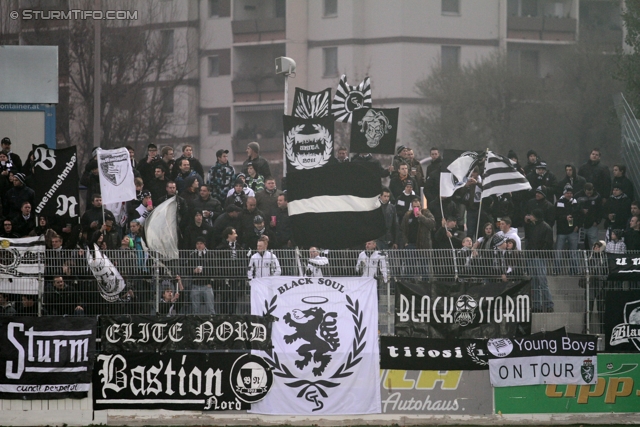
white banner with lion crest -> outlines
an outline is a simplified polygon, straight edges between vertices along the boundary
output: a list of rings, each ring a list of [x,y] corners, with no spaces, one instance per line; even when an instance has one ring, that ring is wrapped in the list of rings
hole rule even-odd
[[[0,293],[19,294],[27,294],[38,295],[39,279],[44,273],[44,265],[45,241],[44,236],[29,237],[12,239],[0,239]]]
[[[272,330],[273,351],[269,352],[255,351],[273,366],[274,382],[269,394],[261,401],[252,405],[252,413],[283,415],[335,415],[380,413],[378,325],[378,312],[375,279],[350,277],[327,278],[317,277],[271,277],[252,280],[252,314],[275,316],[278,320],[274,322]]]
[[[117,149],[109,150],[97,149],[97,157],[99,170],[101,195],[103,204],[125,202],[136,198],[136,190],[134,180],[134,175],[129,153],[126,147],[122,147]]]

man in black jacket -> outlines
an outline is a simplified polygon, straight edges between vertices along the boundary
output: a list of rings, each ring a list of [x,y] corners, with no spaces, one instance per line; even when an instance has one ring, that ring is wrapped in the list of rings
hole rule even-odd
[[[434,205],[435,200],[439,199],[440,185],[440,176],[442,169],[442,158],[437,147],[432,147],[430,151],[431,162],[427,167],[425,181],[425,196],[429,205]]]
[[[547,195],[551,202],[553,199],[553,189],[557,187],[557,178],[553,173],[548,171],[548,168],[546,162],[539,162],[536,166],[534,172],[529,174],[527,178],[532,188],[532,190],[542,186],[546,187],[549,191]]]
[[[379,199],[381,203],[383,213],[385,219],[386,231],[385,235],[376,240],[376,245],[379,250],[393,249],[397,249],[401,239],[401,235],[398,218],[395,207],[390,201],[390,190],[384,186],[381,195]]]
[[[527,250],[534,251],[529,261],[530,269],[532,292],[532,308],[534,312],[554,312],[554,305],[551,294],[548,287],[547,276],[547,268],[545,259],[551,256],[551,252],[553,248],[553,231],[549,225],[543,220],[544,214],[540,209],[535,209],[530,216],[530,220],[531,226],[527,243]]]
[[[222,214],[223,210],[220,202],[212,196],[208,186],[201,183],[199,190],[199,196],[192,204],[193,208],[192,212],[201,211],[203,216],[204,221],[211,225],[212,225],[217,217]]]
[[[617,164],[613,166],[613,174],[612,187],[616,186],[622,189],[629,199],[635,200],[635,195],[634,186],[631,180],[626,177],[626,166],[621,164]]]
[[[237,302],[244,293],[244,283],[246,275],[246,267],[243,262],[246,258],[246,254],[242,247],[237,240],[238,235],[235,229],[231,227],[227,227],[222,234],[223,241],[216,247],[217,251],[217,261],[216,259],[218,288],[220,292],[221,310],[221,314],[234,314],[238,311]]]
[[[189,254],[188,267],[188,273],[192,278],[190,296],[191,294],[192,310],[193,314],[215,314],[214,304],[213,283],[213,256],[206,246],[206,240],[202,235],[196,239],[195,250]]]
[[[575,198],[573,198],[573,189],[570,187],[566,187],[562,196],[556,204],[556,217],[557,233],[556,250],[560,251],[565,249],[565,245],[568,245],[568,249],[572,251],[576,251],[578,247],[578,237],[579,225],[582,221],[582,213]]]
[[[244,162],[242,171],[243,171],[245,175],[248,173],[248,164],[251,163],[258,174],[264,177],[272,176],[270,169],[269,163],[264,158],[259,155],[260,151],[260,145],[256,142],[250,142],[248,145],[246,150],[248,157]]]
[[[584,178],[578,175],[577,174],[577,170],[573,164],[566,164],[565,167],[565,177],[558,182],[555,192],[558,199],[562,196],[565,187],[568,185],[572,187],[575,195],[582,191],[586,182]]]
[[[618,187],[614,187],[610,196],[604,206],[605,229],[609,230],[618,229],[624,230],[631,215],[631,200],[623,193],[622,189]]]
[[[583,190],[577,193],[575,197],[578,202],[578,206],[582,212],[582,220],[579,226],[585,229],[586,239],[585,244],[585,248],[588,249],[592,248],[594,243],[599,240],[598,237],[598,229],[603,217],[603,208],[601,200],[602,198],[591,183],[586,183]]]
[[[578,174],[585,178],[586,182],[590,182],[594,185],[595,189],[602,197],[602,202],[606,203],[608,197],[611,193],[611,176],[608,167],[602,164],[600,160],[601,156],[600,149],[595,147],[591,152],[589,160],[579,168]]]
[[[542,218],[549,226],[553,228],[555,221],[555,208],[553,204],[546,199],[548,188],[541,186],[535,189],[535,197],[527,201],[524,209],[525,213],[524,222],[525,220],[525,238],[529,239],[529,231],[531,228],[532,224],[531,220],[533,211],[539,209],[542,213]]]

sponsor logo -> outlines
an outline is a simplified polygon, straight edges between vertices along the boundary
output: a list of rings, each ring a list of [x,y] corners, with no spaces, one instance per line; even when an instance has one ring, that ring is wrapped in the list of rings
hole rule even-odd
[[[513,348],[513,344],[511,340],[506,338],[500,338],[496,339],[489,339],[487,343],[487,347],[490,353],[497,357],[506,357],[512,352]]]
[[[590,383],[593,379],[595,374],[595,367],[593,364],[591,359],[586,359],[581,367],[581,370],[580,370],[582,378],[586,383]]]
[[[246,354],[236,360],[231,370],[230,380],[232,389],[237,398],[247,403],[254,403],[264,399],[270,388],[273,382],[273,374],[271,368],[263,358],[254,355]]]

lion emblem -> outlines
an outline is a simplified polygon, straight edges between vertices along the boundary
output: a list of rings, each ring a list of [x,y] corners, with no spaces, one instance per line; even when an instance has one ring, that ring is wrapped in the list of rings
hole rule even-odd
[[[304,311],[296,309],[291,312],[284,315],[285,322],[290,326],[297,330],[294,334],[284,336],[285,343],[289,344],[299,339],[309,342],[307,344],[303,344],[298,348],[297,353],[303,358],[294,363],[300,369],[306,367],[313,358],[314,363],[319,363],[319,366],[314,367],[312,371],[315,376],[320,376],[324,371],[332,359],[332,356],[326,353],[336,351],[340,346],[336,325],[337,313],[334,312],[326,313],[322,308],[314,307]]]

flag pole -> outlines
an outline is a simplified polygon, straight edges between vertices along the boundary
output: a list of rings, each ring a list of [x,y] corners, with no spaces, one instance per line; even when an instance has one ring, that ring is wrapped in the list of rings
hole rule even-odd
[[[457,261],[455,253],[455,249],[452,242],[451,238],[447,235],[451,248],[452,252],[452,256],[454,263],[454,270],[455,278],[457,281],[458,277],[458,274]],[[442,218],[445,222],[445,236],[447,232],[446,223],[446,219],[444,214],[443,205],[443,198],[440,198],[440,207]]]
[[[478,216],[477,221],[476,230],[474,242],[476,242],[478,238],[479,228],[481,216],[483,199],[481,192],[481,200],[479,206]],[[489,148],[486,149],[485,157],[485,169],[486,171],[487,153],[489,152]]]

